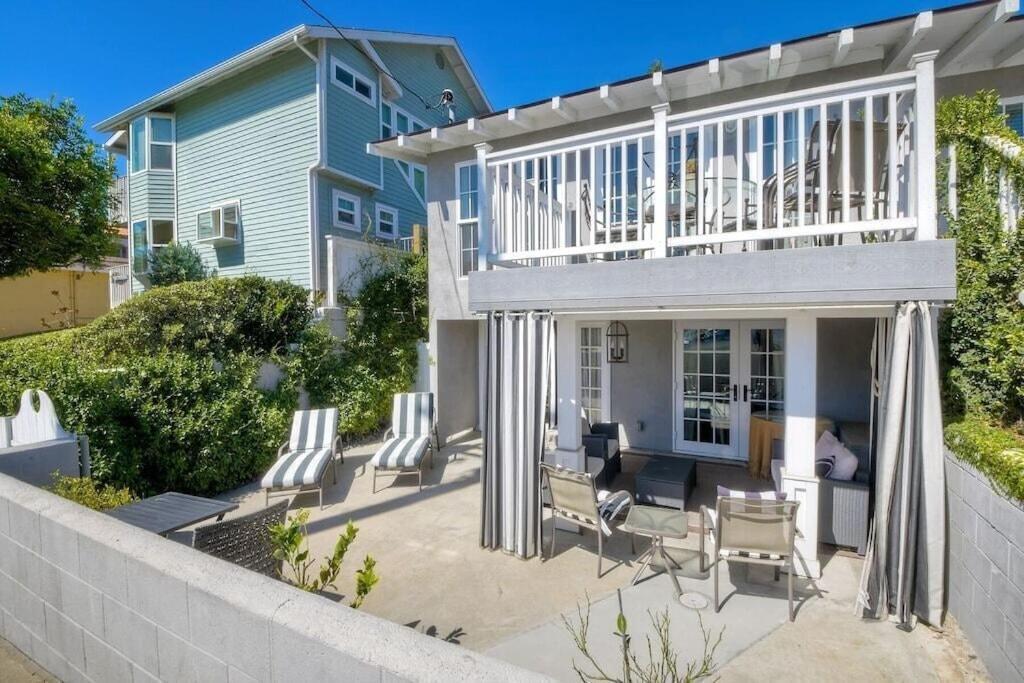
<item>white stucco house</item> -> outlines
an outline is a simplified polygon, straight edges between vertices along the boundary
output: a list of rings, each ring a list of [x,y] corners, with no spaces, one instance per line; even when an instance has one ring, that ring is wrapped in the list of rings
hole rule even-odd
[[[817,575],[819,543],[830,539],[832,488],[815,474],[815,445],[824,425],[866,448],[858,472],[872,498],[878,491],[876,451],[886,348],[899,307],[915,301],[934,313],[956,297],[954,241],[942,238],[938,206],[935,106],[941,97],[998,89],[1012,126],[1021,127],[1020,104],[1024,91],[1024,26],[1016,0],[1001,0],[928,11],[707,59],[510,108],[458,123],[385,139],[369,146],[376,154],[426,165],[431,178],[428,202],[432,375],[442,439],[487,426],[489,395],[516,390],[489,373],[488,319],[530,312],[553,318],[552,390],[557,417],[557,445],[543,456],[579,470],[586,467],[579,414],[594,422],[617,421],[621,449],[743,465],[751,456],[752,422],[769,420],[779,426],[774,468],[778,486],[801,502],[799,549],[804,573]],[[628,334],[628,359],[614,363],[610,324]],[[937,382],[926,397],[937,402]]]

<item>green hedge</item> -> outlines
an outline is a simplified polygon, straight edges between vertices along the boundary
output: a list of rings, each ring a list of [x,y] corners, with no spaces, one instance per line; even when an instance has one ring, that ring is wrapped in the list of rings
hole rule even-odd
[[[992,425],[983,418],[976,416],[967,416],[950,423],[945,427],[945,438],[947,444],[956,457],[971,464],[988,477],[996,489],[1006,496],[1024,501],[1024,437],[1011,430]]]
[[[313,406],[339,406],[341,433],[353,437],[376,431],[390,417],[391,395],[408,389],[416,371],[416,344],[426,330],[426,271],[423,257],[395,256],[373,263],[362,294],[350,302],[349,338],[339,346],[323,325],[313,325],[308,292],[300,287],[253,276],[183,283],[143,293],[82,328],[0,342],[0,414],[12,414],[25,387],[42,388],[52,397],[66,428],[89,436],[95,477],[100,484],[128,488],[143,496],[169,490],[213,495],[247,482],[266,470],[286,436],[301,385],[308,390]],[[256,385],[260,364],[269,360],[285,368],[285,378],[274,392],[262,391]]]

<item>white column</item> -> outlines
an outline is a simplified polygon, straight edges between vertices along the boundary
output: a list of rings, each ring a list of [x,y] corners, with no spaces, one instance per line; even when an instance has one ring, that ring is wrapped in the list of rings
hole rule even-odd
[[[817,410],[816,390],[817,374],[817,319],[808,314],[798,314],[786,318],[785,381],[785,463],[782,471],[783,487],[788,499],[798,501],[800,505],[798,512],[798,535],[796,543],[796,569],[799,574],[816,578],[821,575],[817,552],[819,508],[818,483],[814,470]]]
[[[492,250],[490,198],[489,194],[490,190],[487,168],[487,156],[493,147],[486,143],[475,144],[478,188],[478,270],[483,271],[488,269],[488,257]]]
[[[652,107],[654,118],[653,152],[654,210],[652,233],[654,244],[653,254],[654,258],[664,258],[667,254],[667,213],[668,191],[668,149],[667,116],[670,110],[670,106],[667,102]]]
[[[554,463],[579,471],[585,471],[585,459],[580,432],[581,408],[579,401],[579,390],[578,327],[575,320],[556,316],[556,369],[558,433],[557,448],[554,454]]]
[[[330,308],[337,308],[337,269],[335,236],[329,235],[325,237],[327,248],[326,260],[327,288],[325,305]]]
[[[917,161],[917,174],[916,185],[917,240],[931,240],[937,238],[937,211],[936,186],[935,83],[934,64],[938,51],[935,50],[916,54],[910,59],[916,75],[915,123],[914,127],[915,135],[914,145]]]

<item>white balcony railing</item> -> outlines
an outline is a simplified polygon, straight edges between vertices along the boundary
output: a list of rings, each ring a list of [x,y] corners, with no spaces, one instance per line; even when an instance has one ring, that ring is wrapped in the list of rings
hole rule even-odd
[[[673,115],[665,104],[653,108],[653,120],[495,153],[481,152],[485,173],[481,184],[487,191],[480,243],[489,247],[482,258],[484,266],[547,265],[594,261],[931,238],[935,236],[934,195],[934,80],[931,59],[920,61],[914,71],[827,86]],[[920,187],[930,188],[931,197],[919,202]]]

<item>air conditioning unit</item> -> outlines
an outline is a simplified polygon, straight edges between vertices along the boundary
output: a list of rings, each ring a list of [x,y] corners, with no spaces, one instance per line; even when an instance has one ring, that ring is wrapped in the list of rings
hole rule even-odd
[[[197,239],[198,243],[220,246],[236,245],[241,241],[240,228],[240,212],[238,202],[220,205],[198,213],[197,218]]]

